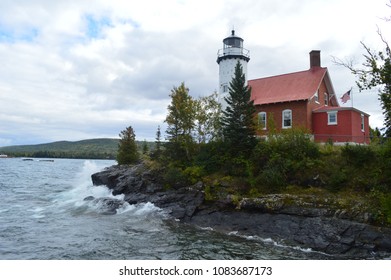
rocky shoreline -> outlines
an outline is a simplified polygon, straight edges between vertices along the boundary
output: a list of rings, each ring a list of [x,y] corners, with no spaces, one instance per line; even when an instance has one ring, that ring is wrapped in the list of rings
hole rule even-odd
[[[303,203],[303,197],[288,195],[271,195],[260,197],[256,199],[244,199],[234,204],[232,197],[213,202],[205,201],[204,185],[200,182],[191,186],[167,188],[162,184],[161,173],[148,169],[143,163],[133,166],[112,166],[91,176],[93,184],[97,186],[104,185],[111,189],[114,195],[124,194],[124,200],[130,204],[145,203],[149,202],[160,208],[164,209],[172,218],[191,225],[202,227],[209,227],[221,232],[235,232],[240,235],[251,236],[257,236],[261,238],[269,238],[289,246],[298,246],[329,254],[330,258],[345,259],[368,259],[391,258],[391,228],[374,226],[370,224],[371,217],[368,213],[356,211],[347,212],[332,206],[330,199],[323,201],[317,198],[307,197]],[[115,201],[104,200],[110,215],[113,211],[122,204]],[[95,199],[88,196],[87,200]]]

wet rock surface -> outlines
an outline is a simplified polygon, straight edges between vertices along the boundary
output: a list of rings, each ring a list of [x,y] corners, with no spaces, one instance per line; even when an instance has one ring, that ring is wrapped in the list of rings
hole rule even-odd
[[[247,236],[258,236],[262,238],[271,238],[276,241],[291,246],[298,246],[330,254],[333,258],[350,259],[386,258],[391,256],[391,228],[373,226],[367,223],[371,218],[368,213],[353,214],[342,211],[314,197],[300,201],[300,197],[289,195],[271,195],[253,199],[242,199],[237,206],[228,198],[224,201],[206,202],[201,181],[197,185],[165,189],[160,173],[149,170],[142,163],[131,167],[125,166],[113,166],[92,175],[93,185],[104,185],[113,190],[113,194],[124,194],[126,203],[133,204],[150,202],[163,209],[174,218],[186,223],[201,227],[209,227],[222,232],[234,232]],[[299,203],[290,203],[297,200]]]
[[[125,201],[130,204],[145,203],[150,202],[163,209],[173,217],[182,220],[188,220],[193,216],[197,209],[204,201],[204,194],[202,191],[188,187],[184,187],[176,189],[165,189],[160,179],[159,175],[148,170],[142,165],[137,165],[132,167],[114,166],[108,168],[101,172],[92,175],[92,180],[94,185],[104,185],[113,190],[114,195],[125,194]]]

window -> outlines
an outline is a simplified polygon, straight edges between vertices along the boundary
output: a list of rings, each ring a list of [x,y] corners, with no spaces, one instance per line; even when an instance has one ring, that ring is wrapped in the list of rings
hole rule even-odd
[[[327,93],[324,93],[324,98],[325,106],[328,106],[329,102],[328,95]]]
[[[229,85],[225,84],[223,86],[223,92],[228,92],[228,86]]]
[[[319,91],[317,91],[314,96],[315,102],[319,103]]]
[[[364,114],[361,114],[361,131],[364,132],[365,130],[365,119]]]
[[[261,129],[266,130],[267,128],[267,119],[266,121],[267,116],[266,112],[262,112],[258,113],[258,124]]]
[[[329,112],[328,113],[328,125],[337,125],[337,111],[331,111]]]
[[[282,128],[291,128],[292,126],[292,110],[288,109],[282,112]]]

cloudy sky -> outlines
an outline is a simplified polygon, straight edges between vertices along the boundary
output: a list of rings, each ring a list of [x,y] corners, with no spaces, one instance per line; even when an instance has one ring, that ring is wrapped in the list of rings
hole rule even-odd
[[[114,0],[109,1],[99,0],[1,0],[0,8],[0,146],[42,143],[61,140],[77,140],[102,137],[117,137],[120,131],[130,125],[134,128],[138,140],[153,140],[158,126],[164,123],[171,89],[184,81],[190,89],[190,94],[195,97],[212,94],[218,87],[218,66],[216,62],[217,50],[222,47],[222,39],[230,34],[232,26],[244,40],[245,48],[249,49],[251,58],[248,67],[248,75],[250,79],[309,69],[308,53],[315,48],[321,50],[322,66],[327,66],[336,92],[340,96],[353,86],[354,106],[370,114],[370,125],[381,127],[383,121],[376,91],[359,93],[355,85],[355,79],[346,68],[333,64],[332,57],[353,60],[359,65],[363,62],[361,40],[374,49],[382,49],[383,45],[376,32],[379,25],[385,37],[391,40],[391,22],[385,22],[382,18],[391,16],[391,9],[386,6],[388,0],[179,0],[152,1]]]

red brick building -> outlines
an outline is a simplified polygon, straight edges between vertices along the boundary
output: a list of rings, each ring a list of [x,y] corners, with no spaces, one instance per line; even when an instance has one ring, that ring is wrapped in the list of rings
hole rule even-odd
[[[256,107],[261,134],[266,136],[272,125],[278,131],[295,127],[305,128],[313,134],[315,142],[324,142],[328,141],[339,142],[369,143],[369,115],[354,108],[348,107],[340,107],[327,68],[321,67],[320,58],[320,51],[310,51],[310,70],[251,80],[248,81],[248,85],[252,88],[252,98]]]

